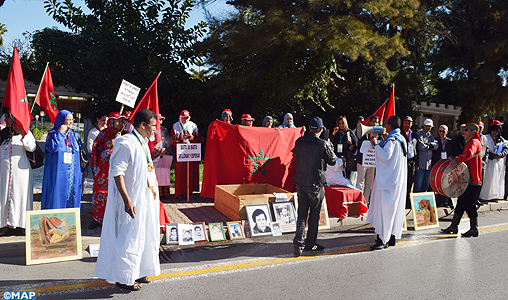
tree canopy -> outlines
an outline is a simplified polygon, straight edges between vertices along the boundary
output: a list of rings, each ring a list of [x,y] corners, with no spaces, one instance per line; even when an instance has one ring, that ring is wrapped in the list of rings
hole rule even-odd
[[[55,84],[66,84],[81,92],[87,92],[94,96],[94,105],[104,105],[112,109],[119,109],[114,100],[122,79],[126,80],[142,88],[141,95],[160,71],[159,88],[161,96],[160,106],[163,111],[175,107],[184,100],[189,99],[187,89],[193,88],[185,69],[192,58],[190,46],[205,33],[205,25],[203,21],[188,29],[184,26],[194,4],[192,0],[177,1],[147,0],[84,0],[89,12],[85,13],[81,7],[77,7],[70,1],[44,0],[48,14],[58,22],[69,28],[70,32],[47,28],[34,33],[32,43],[35,54],[35,62],[42,69],[46,62],[50,63]]]

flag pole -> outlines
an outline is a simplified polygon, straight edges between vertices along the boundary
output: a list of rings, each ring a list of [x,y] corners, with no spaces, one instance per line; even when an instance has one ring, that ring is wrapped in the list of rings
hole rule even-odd
[[[47,69],[49,65],[49,62],[47,62],[46,67],[44,69],[43,75],[41,79],[41,81],[39,85],[38,90],[34,99],[34,101],[30,110],[30,112],[31,114],[33,110],[36,102],[37,97],[38,97],[43,80]]]

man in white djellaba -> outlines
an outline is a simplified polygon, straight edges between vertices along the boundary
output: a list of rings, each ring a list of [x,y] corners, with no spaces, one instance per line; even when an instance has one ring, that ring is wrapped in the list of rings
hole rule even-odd
[[[400,133],[401,119],[396,116],[392,116],[388,119],[388,123],[384,125],[388,134],[386,138],[379,144],[375,146],[376,158],[376,172],[370,204],[366,222],[372,224],[377,234],[376,244],[370,248],[376,250],[383,249],[396,244],[395,239],[401,239],[405,210],[407,182],[407,146],[406,141]]]
[[[141,289],[140,283],[148,283],[152,281],[146,276],[156,276],[160,274],[159,250],[159,199],[157,181],[148,145],[148,138],[152,137],[155,131],[157,116],[152,111],[144,109],[138,112],[134,119],[134,130],[130,133],[115,139],[110,161],[109,182],[114,184],[110,184],[108,188],[108,197],[102,229],[100,249],[95,272],[96,276],[127,290],[134,291]]]

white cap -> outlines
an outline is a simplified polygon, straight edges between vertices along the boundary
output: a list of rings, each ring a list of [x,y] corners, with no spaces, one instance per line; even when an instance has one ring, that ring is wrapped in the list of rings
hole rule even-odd
[[[429,126],[433,127],[434,125],[433,126],[433,121],[430,119],[426,119],[423,124]]]

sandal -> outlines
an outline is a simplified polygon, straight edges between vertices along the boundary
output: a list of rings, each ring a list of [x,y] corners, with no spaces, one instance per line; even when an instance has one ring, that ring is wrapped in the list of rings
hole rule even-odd
[[[115,285],[121,289],[123,289],[131,291],[136,291],[140,290],[142,286],[140,284],[136,283],[133,285],[128,285],[119,283],[115,283],[117,284]]]
[[[145,283],[147,284],[151,282],[151,280],[146,276],[140,278],[136,280],[135,281],[135,282],[140,283]]]

